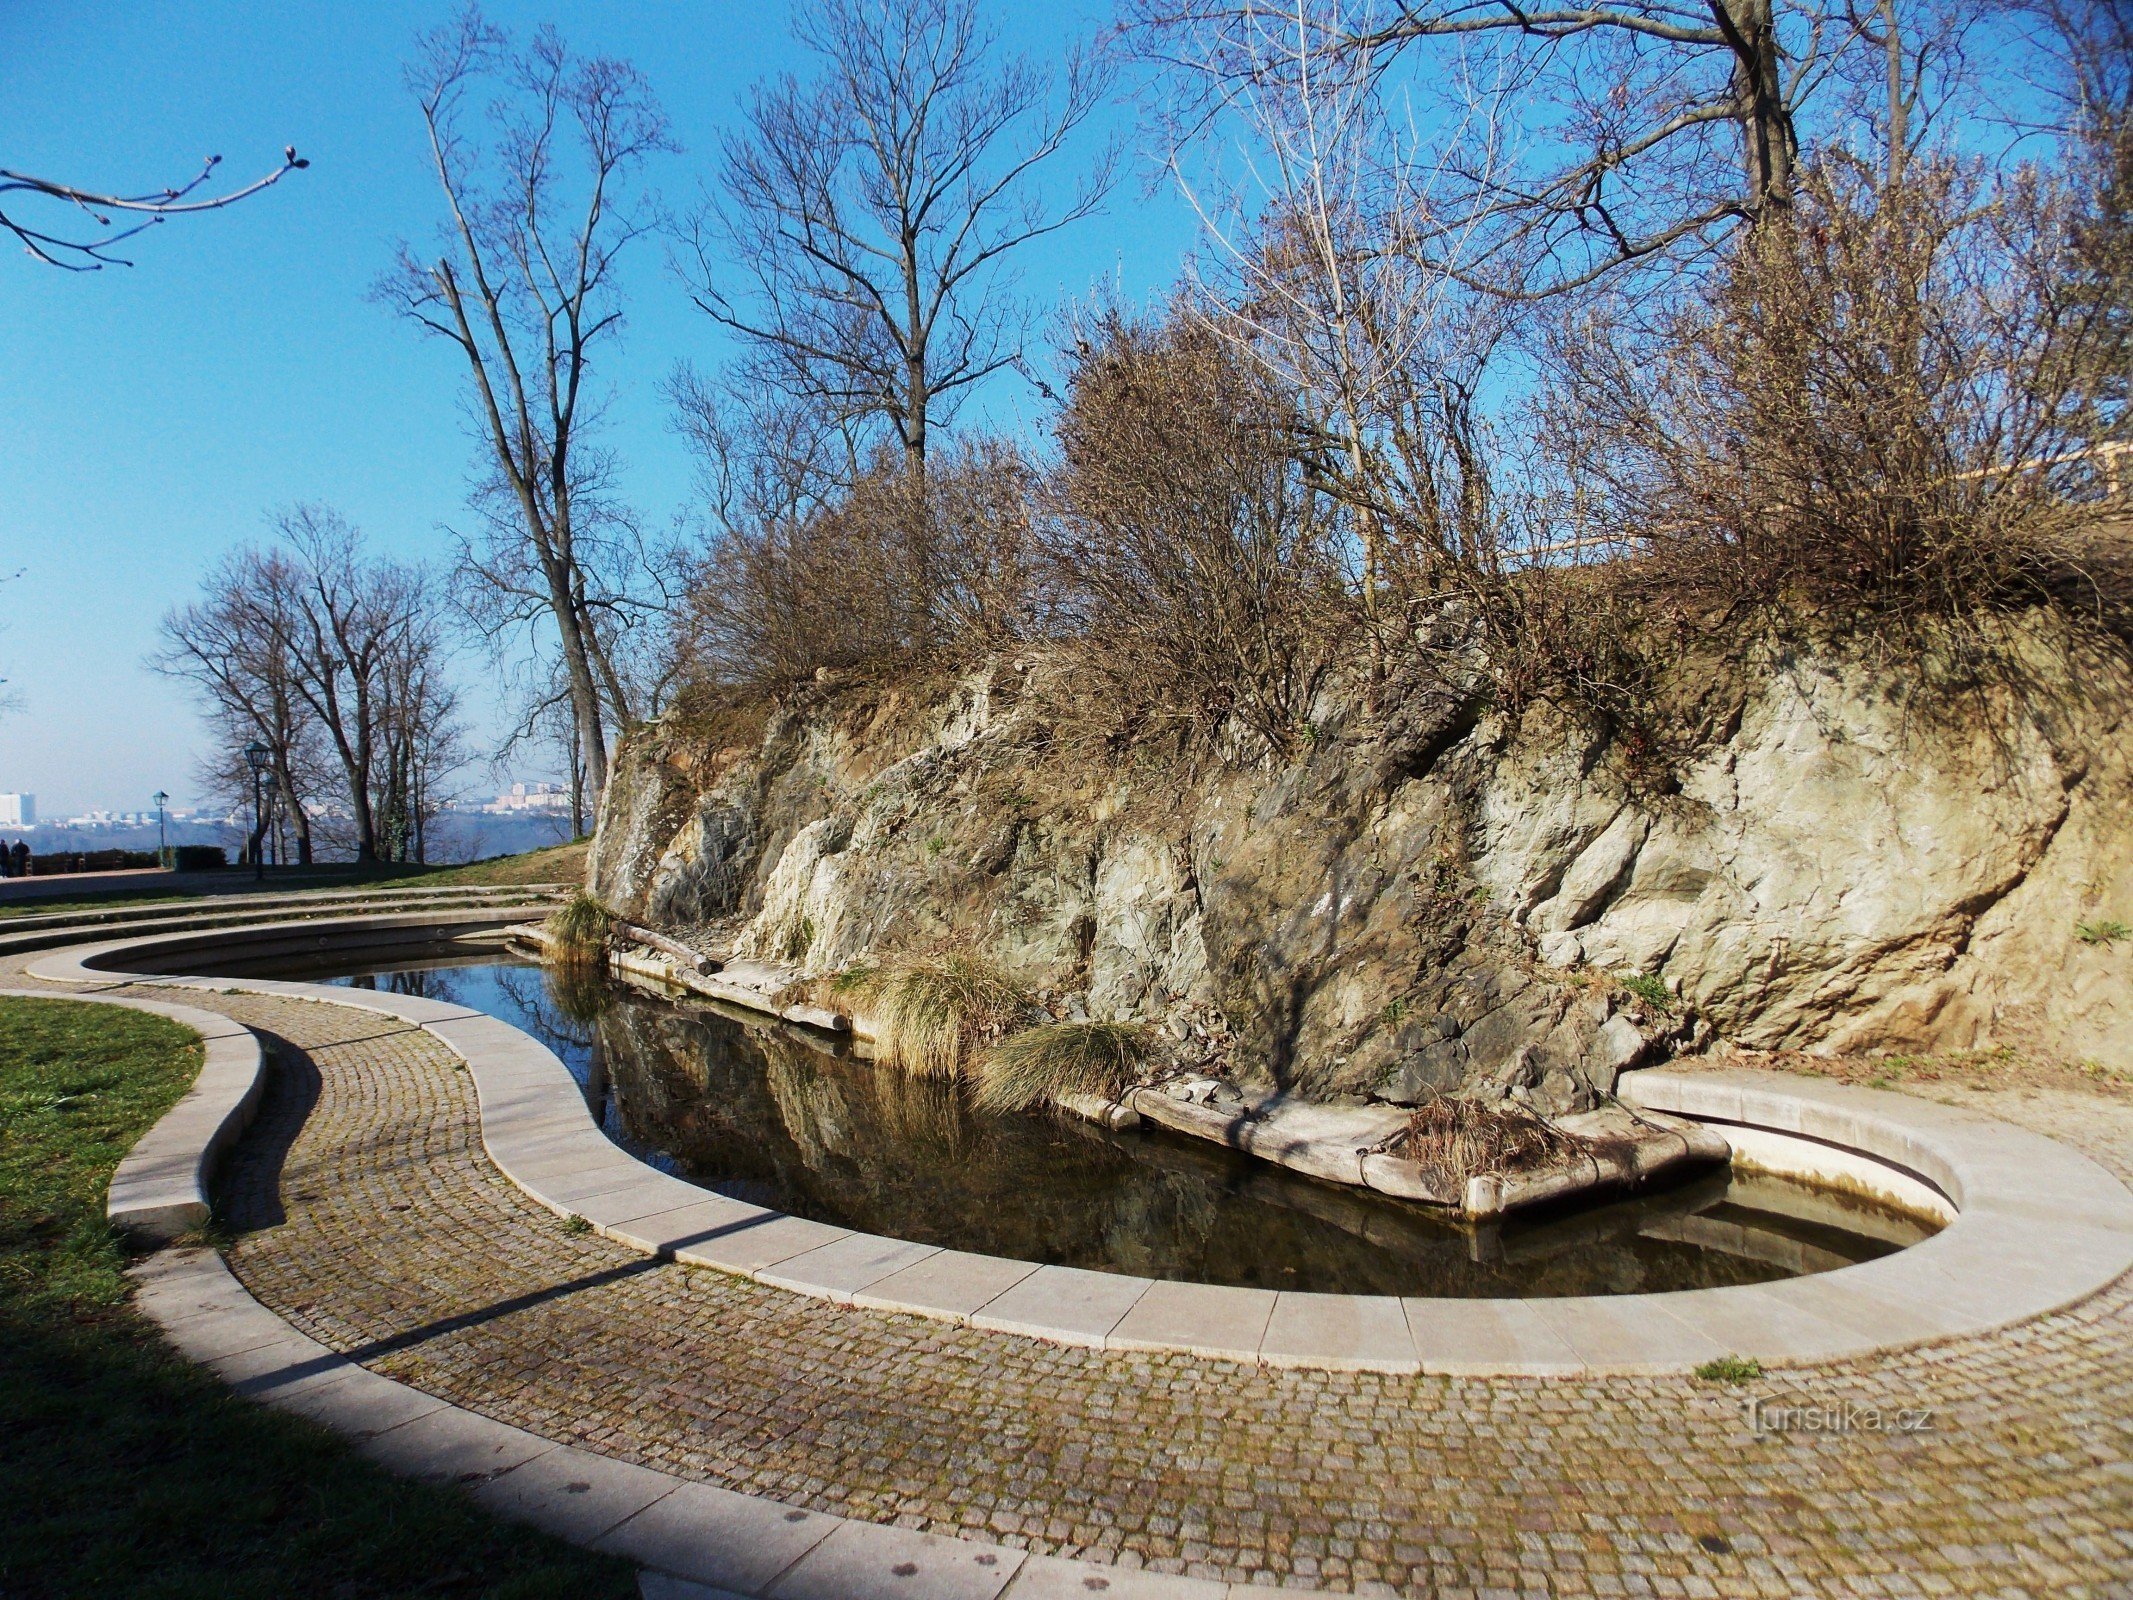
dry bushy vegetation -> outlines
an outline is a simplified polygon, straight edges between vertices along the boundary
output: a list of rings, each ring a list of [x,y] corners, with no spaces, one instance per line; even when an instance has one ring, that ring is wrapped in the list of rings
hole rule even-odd
[[[1440,1096],[1417,1106],[1397,1143],[1397,1151],[1450,1183],[1463,1184],[1468,1177],[1539,1165],[1576,1149],[1578,1142],[1528,1109],[1509,1102],[1490,1103]]]
[[[1130,1082],[1148,1053],[1153,1032],[1146,1024],[1111,1021],[1065,1021],[1040,1024],[1011,1035],[988,1050],[979,1062],[975,1101],[989,1110],[1023,1110],[1050,1102],[1065,1094],[1093,1095],[1115,1102]]]
[[[1293,400],[1215,331],[1180,309],[1159,320],[1109,313],[1081,331],[1069,364],[1069,394],[1058,428],[1061,461],[1052,481],[1042,549],[1076,653],[1106,704],[1130,713],[1215,729],[1231,719],[1273,748],[1284,748],[1306,720],[1312,698],[1331,669],[1350,609],[1337,505],[1308,487],[1296,455]]]
[[[1748,235],[1712,280],[1650,322],[1619,306],[1599,307],[1557,335],[1553,382],[1538,419],[1564,460],[1574,536],[1623,529],[1646,589],[1736,610],[1791,607],[1827,622],[1954,620],[1995,608],[2045,603],[2076,579],[2075,605],[2104,598],[2092,583],[2082,595],[2068,533],[2094,518],[2092,444],[2107,425],[2087,405],[2113,333],[2105,303],[2080,293],[2072,194],[2026,179],[1989,194],[1977,171],[1952,160],[1914,161],[1892,182],[1841,150],[1807,168],[1789,218]]]
[[[550,939],[549,954],[555,960],[563,963],[586,964],[604,962],[611,944],[613,917],[589,894],[581,892],[549,915],[543,926]]]
[[[940,956],[907,958],[848,976],[841,988],[869,1006],[881,1059],[921,1077],[956,1078],[984,1049],[1033,1021],[1036,1010],[1029,994],[993,965],[964,952]]]
[[[900,457],[881,453],[833,497],[770,509],[722,525],[701,558],[679,634],[694,677],[775,690],[828,673],[908,665],[937,650],[967,651],[1030,632],[1038,597],[1029,527],[1035,471],[1012,444],[997,439],[958,445],[930,467],[922,511],[914,506]]]
[[[1752,41],[1698,24],[1634,62],[1605,47],[1620,14],[1543,37],[1492,7],[1471,7],[1514,81],[1552,98],[1544,114],[1511,94],[1468,116],[1408,126],[1385,96],[1431,81],[1432,41],[1459,32],[1431,6],[1400,8],[1400,26],[1371,36],[1342,8],[1306,5],[1296,26],[1208,0],[1135,9],[1130,33],[1194,75],[1192,129],[1220,128],[1260,155],[1250,188],[1195,201],[1208,223],[1209,253],[1162,311],[1097,310],[1067,322],[1048,440],[1020,447],[975,435],[928,457],[909,402],[826,411],[794,390],[739,429],[698,389],[692,426],[729,488],[693,603],[683,678],[776,693],[824,674],[940,668],[1005,645],[1050,652],[1062,726],[1079,717],[1115,746],[1158,737],[1245,759],[1289,757],[1312,740],[1329,689],[1369,709],[1435,675],[1514,706],[1545,696],[1667,747],[1653,685],[1670,661],[1758,636],[1846,637],[1990,676],[1997,618],[2041,607],[2120,649],[2133,635],[2133,560],[2111,558],[2091,530],[2133,487],[2125,374],[2133,327],[2128,37],[2112,8],[2038,0],[2025,33],[1985,6],[1794,7]],[[2017,40],[2064,99],[2046,161],[1980,157],[1963,131],[1987,84],[1988,41]],[[1602,139],[1586,159],[1587,111],[1627,105],[1654,130],[1634,159],[1653,185],[1611,211],[1588,198],[1626,157]],[[1566,142],[1517,152],[1498,118],[1558,116]],[[1773,99],[1740,100],[1738,72],[1772,73]],[[1826,74],[1787,66],[1813,25]],[[1169,127],[1182,163],[1198,133]]]

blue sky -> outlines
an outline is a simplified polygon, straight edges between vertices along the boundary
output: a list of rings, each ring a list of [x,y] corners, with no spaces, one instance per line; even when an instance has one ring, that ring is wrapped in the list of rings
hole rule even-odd
[[[446,3],[168,4],[0,0],[0,166],[93,186],[142,189],[185,178],[212,151],[234,179],[270,169],[287,142],[312,159],[312,168],[233,210],[165,225],[135,243],[133,269],[68,275],[0,250],[0,572],[23,571],[0,589],[0,667],[18,704],[0,717],[0,790],[33,790],[48,817],[97,805],[134,810],[159,786],[188,803],[203,734],[184,691],[143,667],[161,613],[192,594],[201,571],[230,545],[261,536],[269,509],[303,499],[339,506],[384,549],[413,558],[443,555],[441,525],[459,518],[470,461],[450,349],[399,324],[365,298],[398,238],[429,239],[437,204],[418,117],[398,78],[411,36],[446,15]],[[749,82],[794,60],[784,4],[491,5],[490,16],[518,31],[552,19],[578,49],[626,55],[649,73],[686,151],[656,169],[657,186],[675,202],[690,196]],[[715,367],[724,347],[649,244],[633,262],[629,334],[605,367],[614,395],[606,441],[621,453],[629,498],[657,526],[686,504],[691,468],[657,388],[677,358]],[[1042,303],[1086,297],[1101,283],[1136,299],[1169,285],[1194,234],[1187,208],[1128,181],[1106,215],[1041,245],[1023,262],[1025,291]],[[1108,5],[1008,6],[994,8],[1012,43],[1045,54],[1102,24]],[[496,719],[479,686],[492,675],[472,658],[464,664],[485,741]],[[1003,389],[989,401],[1013,411],[1026,397]]]

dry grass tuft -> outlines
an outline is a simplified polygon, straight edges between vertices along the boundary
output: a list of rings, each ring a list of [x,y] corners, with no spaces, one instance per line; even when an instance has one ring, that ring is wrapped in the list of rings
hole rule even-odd
[[[1457,1184],[1478,1174],[1504,1172],[1538,1164],[1576,1149],[1579,1142],[1528,1109],[1512,1103],[1486,1104],[1470,1100],[1441,1097],[1417,1106],[1399,1142],[1398,1152]]]
[[[1067,1093],[1093,1094],[1115,1101],[1146,1057],[1152,1032],[1144,1023],[1092,1022],[1049,1022],[1012,1035],[990,1049],[979,1064],[975,1102],[986,1110],[1025,1110]]]
[[[590,963],[604,961],[608,951],[613,921],[610,913],[588,894],[581,893],[549,915],[544,926],[551,941],[550,956],[562,963]]]
[[[848,979],[849,988],[870,1003],[881,1059],[922,1077],[955,1077],[982,1047],[1026,1025],[1036,1008],[1028,994],[997,968],[967,953],[931,958],[906,958]]]

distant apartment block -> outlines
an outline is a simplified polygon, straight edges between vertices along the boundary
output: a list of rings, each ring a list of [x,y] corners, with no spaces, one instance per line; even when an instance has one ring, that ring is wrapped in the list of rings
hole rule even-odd
[[[0,793],[0,827],[30,827],[36,824],[35,795],[30,793]]]
[[[517,782],[509,790],[499,795],[488,809],[493,812],[527,812],[545,813],[566,811],[571,803],[568,790],[554,784]]]

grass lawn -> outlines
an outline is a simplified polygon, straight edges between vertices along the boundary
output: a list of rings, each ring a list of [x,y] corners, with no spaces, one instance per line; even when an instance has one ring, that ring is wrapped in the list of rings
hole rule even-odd
[[[271,894],[381,886],[516,886],[555,882],[576,884],[583,881],[590,841],[580,840],[521,853],[452,866],[379,865],[358,871],[354,866],[327,864],[312,868],[270,869],[264,882],[255,887],[247,871],[228,869],[227,886],[216,893],[234,901],[253,891]],[[162,889],[130,894],[121,892],[64,899],[10,901],[0,905],[0,921],[13,916],[87,912],[201,898],[198,890]]]
[[[624,1597],[636,1594],[633,1569],[491,1517],[457,1492],[400,1481],[367,1463],[329,1432],[230,1395],[217,1380],[171,1353],[127,1302],[126,1250],[102,1217],[112,1167],[197,1073],[201,1051],[188,1032],[157,1016],[60,1000],[0,999],[0,1557],[0,1597],[95,1596],[357,1600],[370,1596]]]

